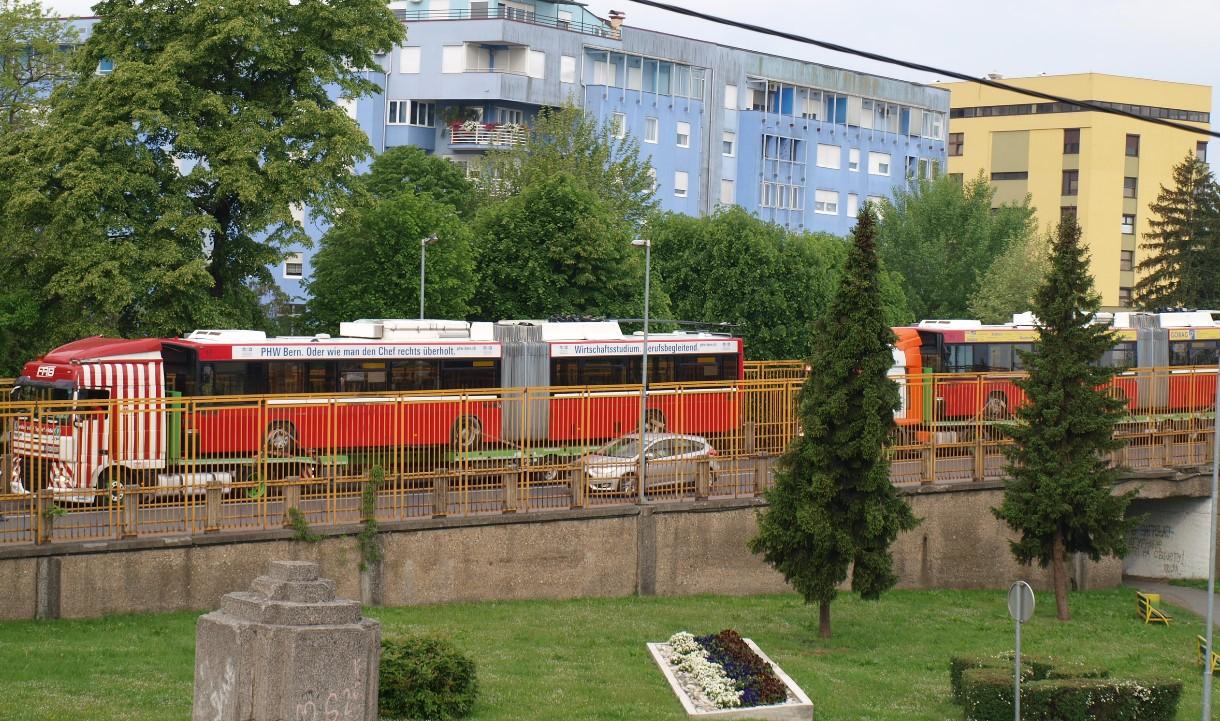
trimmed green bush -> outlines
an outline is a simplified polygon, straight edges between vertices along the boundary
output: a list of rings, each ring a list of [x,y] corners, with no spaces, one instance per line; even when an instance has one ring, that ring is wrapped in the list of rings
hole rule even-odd
[[[1173,721],[1182,691],[1181,682],[1162,680],[1146,680],[1142,681],[1109,679],[1107,670],[1081,664],[1063,663],[1052,665],[1045,659],[1034,660],[1027,665],[1023,657],[1022,678],[1022,718],[1026,721]],[[955,700],[963,705],[968,721],[1006,721],[1013,717],[1013,681],[1010,655],[992,657],[954,657],[950,663],[950,675]]]
[[[382,640],[379,680],[379,713],[383,719],[446,721],[462,718],[470,713],[477,696],[477,682],[474,662],[443,640],[425,637],[402,637]]]

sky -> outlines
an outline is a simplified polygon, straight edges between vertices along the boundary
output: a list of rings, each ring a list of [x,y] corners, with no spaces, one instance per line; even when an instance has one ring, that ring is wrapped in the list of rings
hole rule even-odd
[[[701,11],[978,76],[993,72],[1008,77],[1086,72],[1101,72],[1213,86],[1213,128],[1220,126],[1220,43],[1214,39],[1220,30],[1220,3],[1216,0],[1023,0],[1016,2],[965,0],[881,0],[828,2],[824,0],[666,0]],[[626,24],[909,80],[932,83],[938,77],[822,49],[690,19],[625,0],[588,0],[589,8],[604,18],[612,8],[627,13]],[[92,0],[44,0],[44,5],[63,15],[89,14]],[[1220,163],[1220,141],[1212,141],[1213,167]]]

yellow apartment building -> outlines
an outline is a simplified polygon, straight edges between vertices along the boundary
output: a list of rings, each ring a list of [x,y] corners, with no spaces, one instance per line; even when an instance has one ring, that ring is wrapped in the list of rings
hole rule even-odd
[[[1091,269],[1104,306],[1109,309],[1129,307],[1142,251],[1139,247],[1148,228],[1149,208],[1164,186],[1172,185],[1172,168],[1192,152],[1206,159],[1207,136],[1121,116],[1092,111],[967,82],[940,84],[951,91],[948,142],[948,173],[970,178],[982,171],[996,188],[995,203],[1018,202],[1029,193],[1041,227],[1052,227],[1065,215],[1075,215],[1091,255]],[[1114,107],[1144,116],[1171,120],[1210,129],[1211,88],[1206,86],[1093,73],[1002,79],[1007,84]]]

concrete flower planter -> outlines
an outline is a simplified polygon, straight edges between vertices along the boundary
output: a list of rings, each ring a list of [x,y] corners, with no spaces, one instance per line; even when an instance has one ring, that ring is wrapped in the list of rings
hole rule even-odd
[[[771,665],[777,675],[787,688],[789,697],[787,703],[771,705],[711,710],[702,710],[690,695],[668,660],[669,643],[648,643],[647,647],[658,666],[668,681],[690,719],[750,719],[762,721],[811,721],[813,717],[813,704],[803,690],[750,639],[743,639],[754,652]]]

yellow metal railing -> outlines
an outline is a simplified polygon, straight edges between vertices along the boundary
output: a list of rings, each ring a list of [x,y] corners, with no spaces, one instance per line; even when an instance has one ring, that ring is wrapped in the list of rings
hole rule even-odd
[[[635,460],[597,455],[604,443],[638,435],[640,387],[611,386],[396,393],[134,399],[36,403],[0,402],[1,474],[0,501],[0,545],[284,528],[288,508],[297,508],[315,527],[361,522],[361,492],[375,467],[385,475],[374,509],[378,520],[387,521],[635,503],[638,491]],[[772,483],[776,461],[799,432],[796,401],[804,365],[754,364],[751,378],[739,381],[650,385],[646,413],[652,440],[681,442],[687,453],[650,459],[644,488],[647,501],[757,496]],[[893,482],[899,485],[980,481],[1005,477],[1005,428],[1025,399],[1011,374],[914,375],[896,378],[904,397],[891,449]],[[1110,391],[1127,401],[1128,414],[1117,430],[1127,444],[1112,460],[1129,468],[1182,468],[1211,462],[1215,369],[1143,369],[1117,377]]]

